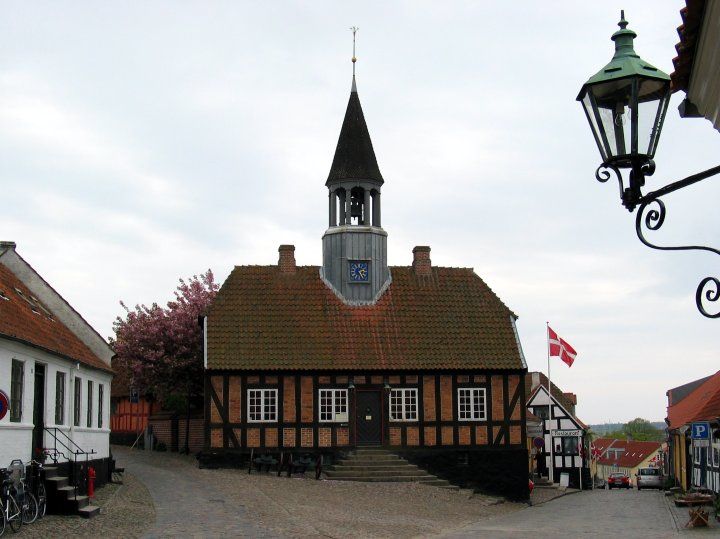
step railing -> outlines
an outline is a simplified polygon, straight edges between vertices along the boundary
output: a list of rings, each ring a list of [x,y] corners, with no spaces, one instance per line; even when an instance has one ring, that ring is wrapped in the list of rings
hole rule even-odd
[[[81,480],[83,485],[87,489],[87,478],[89,463],[89,456],[97,453],[94,449],[87,451],[83,449],[63,431],[55,427],[44,427],[44,431],[53,437],[53,447],[44,449],[45,454],[50,455],[56,466],[58,463],[58,454],[70,462],[69,455],[73,457],[71,473],[71,477],[75,498],[77,498],[79,484]],[[80,458],[80,464],[78,467],[78,458]],[[86,458],[82,462],[82,456]],[[60,444],[60,449],[57,448]]]

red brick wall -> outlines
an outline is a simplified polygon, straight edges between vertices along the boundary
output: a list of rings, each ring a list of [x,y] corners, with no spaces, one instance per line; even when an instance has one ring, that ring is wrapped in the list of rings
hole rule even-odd
[[[296,422],[295,390],[295,376],[284,376],[284,383],[283,408],[284,420],[287,422]]]
[[[211,385],[217,396],[220,403],[224,402],[223,401],[223,376],[211,376]],[[221,414],[219,408],[215,405],[215,401],[211,397],[210,401],[210,405],[211,423],[221,423],[222,421]]]
[[[492,418],[496,421],[500,421],[504,419],[503,384],[503,379],[499,376],[492,376]]]
[[[401,446],[401,429],[398,427],[390,427],[389,432],[390,441],[390,445],[395,446]]]
[[[408,446],[419,446],[419,427],[407,427],[406,434],[406,441]]]
[[[255,448],[260,447],[260,428],[249,428],[246,430],[247,434],[247,446],[251,448]]]
[[[335,427],[336,432],[337,444],[339,446],[345,446],[349,445],[349,429],[346,427]]]
[[[301,418],[302,422],[313,422],[313,408],[314,396],[313,381],[312,377],[306,376],[301,377]]]
[[[265,447],[278,447],[278,428],[265,428]]]
[[[241,421],[242,405],[241,380],[240,376],[230,376],[229,379],[229,421],[233,423],[238,423]]]
[[[424,427],[424,444],[427,446],[436,446],[436,427]]]
[[[436,417],[435,402],[435,376],[423,376],[423,397],[424,417],[425,421],[435,421]]]
[[[321,447],[331,447],[332,443],[332,429],[328,427],[318,428],[318,445]]]
[[[441,417],[442,421],[452,421],[454,416],[452,388],[452,376],[444,375],[440,377],[441,408]]]

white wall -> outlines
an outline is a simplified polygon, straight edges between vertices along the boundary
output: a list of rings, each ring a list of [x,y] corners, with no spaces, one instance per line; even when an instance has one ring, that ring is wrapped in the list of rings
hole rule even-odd
[[[85,451],[95,450],[96,454],[91,456],[92,459],[109,457],[110,409],[110,396],[111,374],[72,362],[20,343],[0,338],[0,388],[10,397],[11,369],[13,359],[24,362],[24,377],[23,404],[21,422],[17,423],[10,422],[10,412],[0,422],[0,467],[5,467],[14,459],[21,459],[27,463],[32,456],[32,441],[35,368],[36,364],[45,364],[45,426],[49,428],[57,427]],[[65,410],[63,423],[55,425],[56,391],[56,375],[58,371],[65,373]],[[73,426],[74,411],[73,406],[73,384],[76,377],[80,378],[82,385],[80,413],[80,426]],[[90,428],[87,425],[87,380],[93,380],[93,411]],[[102,428],[98,428],[98,388],[101,383],[104,387]],[[45,432],[44,446],[51,449],[55,445],[53,437]],[[68,447],[73,447],[64,436],[58,434],[58,439],[63,441]],[[58,448],[67,455],[68,451],[58,443]]]

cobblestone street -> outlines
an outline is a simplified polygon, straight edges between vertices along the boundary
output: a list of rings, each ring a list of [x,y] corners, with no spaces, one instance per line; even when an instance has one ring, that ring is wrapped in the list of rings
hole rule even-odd
[[[626,538],[662,538],[675,537],[682,534],[718,537],[718,528],[690,529],[683,528],[687,518],[687,508],[680,511],[674,510],[662,492],[628,490],[612,491],[600,490],[580,492],[525,509],[507,517],[490,519],[443,534],[442,537],[463,538],[548,537],[558,538],[599,537],[620,536]]]
[[[119,465],[126,468],[124,485],[109,485],[99,490],[96,503],[102,507],[101,515],[88,521],[75,516],[51,516],[23,529],[23,535],[29,537],[175,537],[179,536],[310,537],[524,537],[534,533],[552,537],[603,536],[610,530],[621,530],[624,537],[668,537],[678,534],[666,501],[658,492],[570,492],[566,496],[554,489],[535,489],[532,507],[487,496],[473,495],[468,491],[452,491],[411,483],[358,483],[279,477],[274,474],[247,474],[247,470],[210,470],[198,468],[195,458],[171,453],[153,453],[114,446],[113,451]]]

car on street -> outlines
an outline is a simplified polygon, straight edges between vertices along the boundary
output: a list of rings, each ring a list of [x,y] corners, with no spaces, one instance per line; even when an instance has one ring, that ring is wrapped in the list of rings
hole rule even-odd
[[[608,489],[619,488],[631,489],[630,483],[630,477],[624,473],[620,472],[616,472],[610,474],[607,480]]]
[[[664,478],[660,469],[653,467],[646,467],[639,469],[636,475],[636,481],[637,489],[641,490],[644,488],[652,488],[663,489]]]

